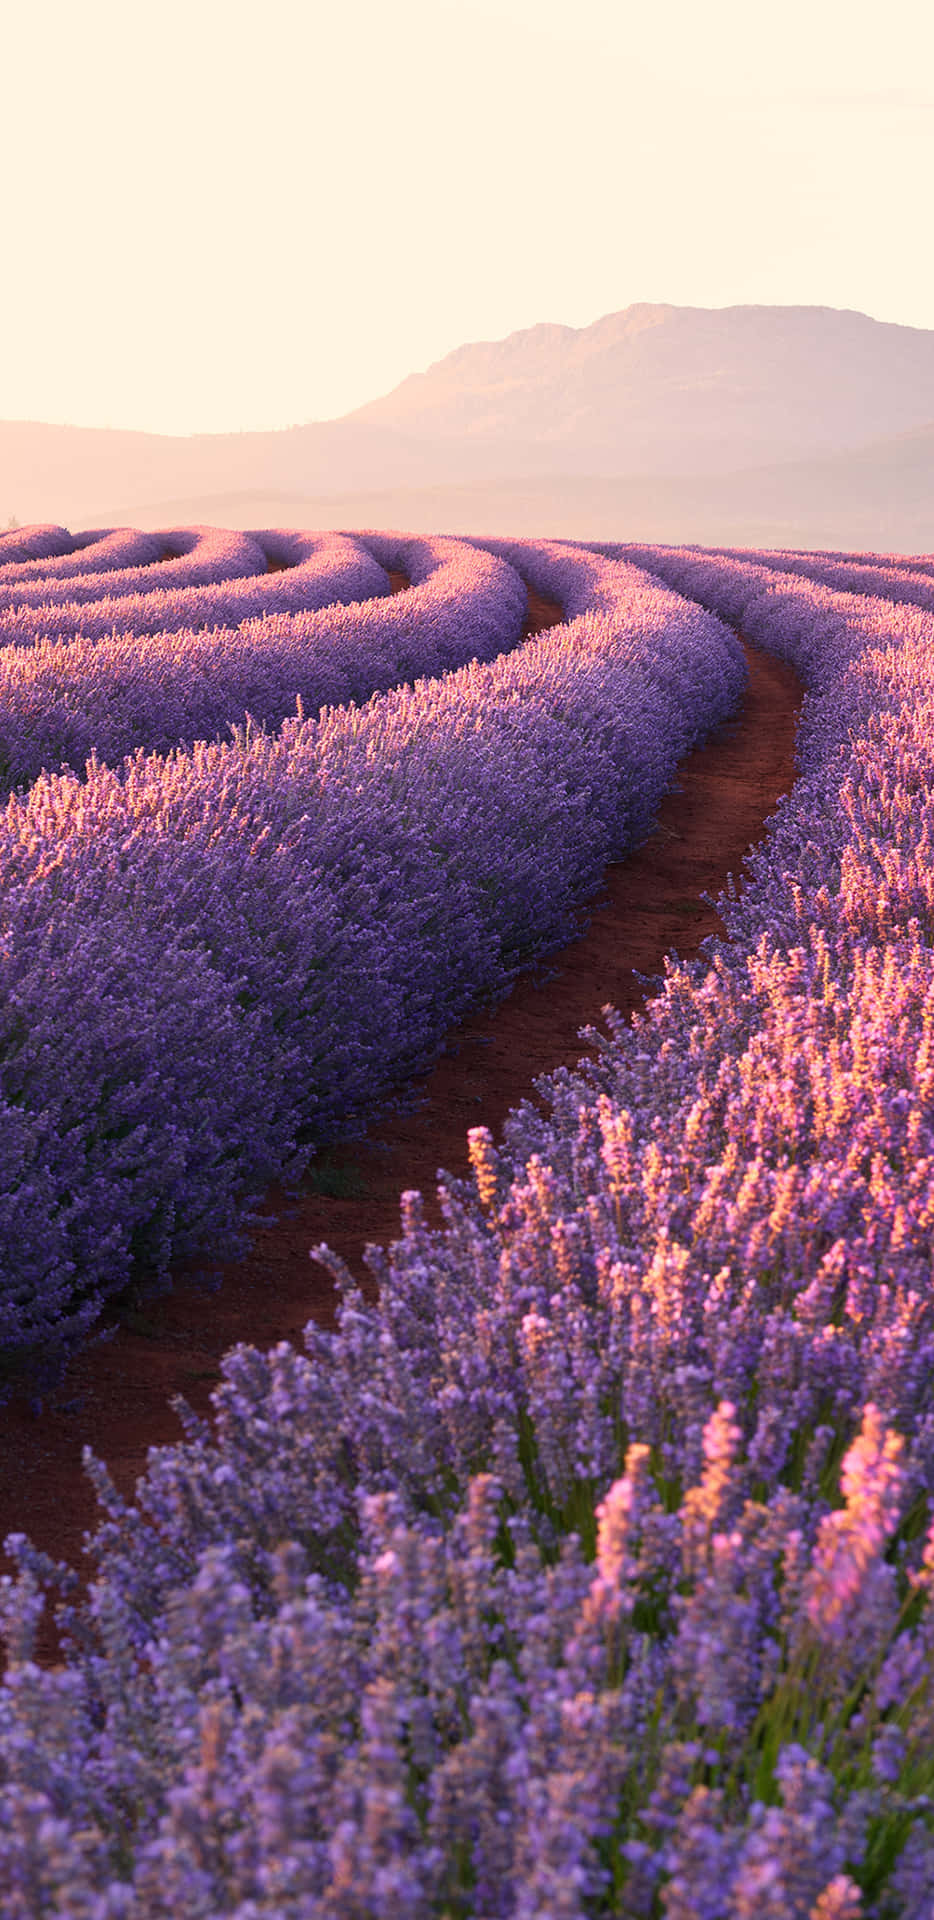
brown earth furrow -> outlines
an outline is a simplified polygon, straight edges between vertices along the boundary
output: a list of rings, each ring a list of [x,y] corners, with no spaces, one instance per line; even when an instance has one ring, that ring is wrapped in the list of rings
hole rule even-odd
[[[420,1106],[375,1124],[366,1140],[334,1146],[314,1162],[300,1196],[271,1191],[264,1210],[276,1217],[257,1229],[247,1258],[223,1265],[219,1290],[210,1293],[191,1283],[192,1263],[175,1271],[172,1292],[111,1318],[113,1338],[78,1355],[39,1415],[23,1393],[0,1410],[0,1540],[10,1531],[27,1531],[38,1546],[79,1566],[83,1534],[96,1520],[94,1499],[80,1464],[85,1444],[106,1461],[120,1490],[130,1493],[152,1445],[178,1440],[182,1433],[170,1399],[178,1394],[206,1413],[222,1355],[239,1340],[266,1347],[285,1337],[300,1345],[307,1320],[333,1321],[334,1293],[327,1273],[310,1258],[309,1248],[325,1240],[367,1284],[364,1246],[387,1244],[399,1235],[399,1193],[410,1187],[423,1191],[430,1220],[438,1222],[436,1173],[467,1174],[467,1128],[484,1123],[497,1134],[510,1108],[531,1094],[534,1077],[561,1065],[573,1066],[585,1049],[578,1036],[609,1001],[628,1017],[643,1001],[644,989],[634,974],[657,976],[669,951],[689,959],[720,923],[700,894],[718,895],[730,873],[739,878],[744,854],[793,777],[794,732],[802,688],[790,668],[747,645],[750,684],[742,712],[678,768],[678,788],[663,799],[654,835],[634,856],[607,869],[604,898],[581,915],[582,935],[518,982],[506,1000],[452,1032],[446,1053],[416,1087]],[[529,632],[561,620],[561,608],[530,593]],[[52,1629],[43,1638],[42,1657],[55,1658]]]

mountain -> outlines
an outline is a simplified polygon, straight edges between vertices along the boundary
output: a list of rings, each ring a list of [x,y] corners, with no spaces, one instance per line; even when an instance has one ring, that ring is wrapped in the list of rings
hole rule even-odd
[[[102,524],[167,525],[191,520],[243,526],[279,523],[330,526],[394,525],[419,530],[476,531],[775,545],[876,546],[913,551],[934,546],[934,331],[879,322],[857,312],[821,307],[736,306],[721,310],[638,304],[583,328],[537,325],[497,342],[466,345],[344,418],[270,432],[178,437],[20,422],[0,423],[0,519],[60,521],[77,529]]]
[[[397,430],[412,439],[460,438],[465,445],[493,447],[520,440],[534,443],[553,462],[558,451],[573,461],[568,470],[598,474],[726,472],[740,467],[834,453],[925,425],[934,418],[934,331],[881,323],[855,311],[818,307],[739,306],[713,310],[637,304],[582,329],[545,325],[512,334],[502,341],[462,347],[422,373],[410,375],[391,393],[345,416],[348,422]]]

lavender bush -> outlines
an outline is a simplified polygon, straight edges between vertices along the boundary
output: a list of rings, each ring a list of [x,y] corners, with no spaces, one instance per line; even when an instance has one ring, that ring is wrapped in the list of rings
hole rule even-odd
[[[8,585],[0,573],[1,604],[0,629],[4,644],[30,645],[45,634],[104,633],[118,629],[131,630],[134,615],[143,622],[164,613],[170,623],[178,591],[219,590],[220,583],[267,572],[268,561],[257,541],[248,534],[208,528],[167,529],[161,540],[175,549],[175,557],[159,563],[155,571],[148,543],[139,565],[128,565],[117,571],[95,568],[92,557],[72,578],[48,579],[40,568],[37,578],[21,577],[26,569],[14,568]],[[189,604],[194,612],[202,603],[196,599]]]
[[[269,533],[255,536],[271,557],[289,560],[289,571],[219,589],[192,590],[181,596],[217,613],[219,593],[248,591],[251,604],[267,603],[266,614],[231,624],[120,633],[0,648],[0,779],[7,789],[33,781],[42,770],[68,765],[81,771],[91,753],[112,764],[140,747],[157,752],[229,735],[231,722],[277,726],[291,713],[368,699],[372,693],[505,650],[518,642],[526,609],[526,590],[513,568],[451,540],[397,538],[390,549],[413,585],[404,597],[390,597],[387,573],[367,546],[346,536]]]
[[[569,619],[586,612],[612,611],[618,590],[614,577],[601,563],[607,556],[616,559],[625,556],[588,550],[580,544],[543,540],[534,542],[499,538],[473,538],[469,544],[494,554],[520,568],[531,587],[546,598],[558,599]]]
[[[922,558],[914,559],[902,557],[900,561],[882,556],[839,555],[820,553],[740,553],[735,550],[722,549],[726,557],[761,563],[774,571],[792,573],[843,592],[882,597],[893,602],[915,604],[930,610],[934,609],[934,582],[931,563]]]
[[[735,637],[720,623],[627,566],[566,553],[560,561],[569,594],[576,579],[600,584],[603,608],[501,655],[311,719],[292,718],[274,735],[243,726],[232,740],[161,757],[140,751],[117,769],[92,759],[85,776],[45,773],[0,816],[0,1095],[9,1186],[0,1202],[23,1220],[3,1259],[0,1330],[6,1351],[48,1349],[91,1325],[105,1295],[138,1274],[161,1274],[172,1257],[222,1237],[274,1174],[295,1175],[317,1143],[362,1121],[398,1083],[434,1058],[448,1028],[470,1007],[507,989],[518,969],[573,931],[575,906],[597,888],[605,862],[643,832],[684,748],[734,706],[745,670]],[[396,668],[431,637],[433,670],[516,632],[526,592],[506,561],[464,547],[396,539],[373,546],[425,570],[424,588],[347,614],[378,636],[377,615],[386,614]],[[453,579],[475,583],[477,623],[444,617]]]
[[[28,1660],[43,1570],[24,1544],[20,1585],[8,1589],[6,1880],[41,1912],[584,1915],[927,1915],[932,1901],[931,1718],[930,1110],[925,1015],[931,996],[928,817],[931,627],[926,615],[825,593],[787,582],[752,567],[733,590],[810,680],[797,782],[703,962],[669,968],[662,991],[630,1030],[612,1017],[596,1064],[540,1083],[551,1110],[519,1109],[498,1153],[481,1129],[472,1136],[474,1187],[448,1185],[446,1231],[429,1234],[411,1195],[372,1310],[346,1280],[338,1333],[309,1330],[307,1356],[236,1349],[226,1363],[215,1435],[190,1420],[187,1443],[155,1452],[137,1503],[124,1507],[95,1468],[106,1511],[94,1545],[99,1577],[61,1673],[41,1676]],[[711,561],[705,596],[723,608],[729,573]]]
[[[213,1428],[184,1411],[185,1441],[155,1450],[131,1503],[88,1458],[101,1503],[89,1600],[68,1600],[73,1577],[15,1539],[19,1575],[1,1589],[9,1668],[0,1699],[0,1891],[10,1914],[156,1920],[176,1914],[298,1920],[580,1920],[600,1913],[638,1920],[928,1920],[934,1904],[934,1412],[932,1013],[934,1006],[934,624],[929,614],[696,552],[646,556],[721,613],[733,608],[806,677],[797,780],[723,910],[728,932],[691,965],[669,963],[659,992],[629,1027],[607,1008],[594,1059],[537,1083],[544,1105],[517,1108],[498,1149],[482,1127],[470,1133],[472,1181],[443,1183],[444,1229],[428,1230],[417,1193],[402,1195],[399,1240],[369,1257],[380,1298],[370,1306],[326,1248],[342,1297],[336,1332],[307,1328],[305,1353],[237,1347],[225,1359]],[[544,710],[570,715],[568,659],[592,674],[588,723],[624,709],[588,616],[538,643]],[[67,1648],[59,1670],[42,1673],[31,1658],[44,1595],[59,1588]],[[501,674],[520,676],[526,650],[433,688],[434,715]],[[650,645],[649,589],[628,579],[643,619],[636,659],[672,674],[662,621]],[[535,570],[570,565],[566,554],[536,550]]]
[[[277,612],[301,611],[355,596],[362,556],[355,544],[328,534],[294,535],[299,550],[284,571],[269,572],[269,560],[282,552],[282,540],[273,536],[269,554],[257,535],[205,528],[172,529],[160,537],[177,550],[175,559],[125,568],[119,573],[89,571],[57,583],[43,578],[31,585],[16,580],[5,588],[0,575],[0,646],[31,647],[42,641],[104,638],[205,629]],[[389,592],[388,583],[370,570],[373,592]]]
[[[830,588],[836,597],[833,602],[821,602],[825,607],[836,606],[838,614],[843,599],[871,601],[878,598],[889,604],[882,617],[888,619],[892,604],[916,605],[929,612],[934,610],[934,585],[921,562],[899,569],[889,565],[865,564],[837,564],[837,556],[807,553],[774,555],[747,550],[653,547],[633,544],[603,543],[586,549],[606,557],[648,567],[659,578],[711,582],[722,606],[729,605],[739,619],[750,595],[750,588],[774,595],[780,588],[782,575],[790,575],[801,595],[805,618],[812,586]]]
[[[27,586],[45,582],[57,583],[88,573],[99,575],[124,569],[142,567],[161,561],[170,537],[129,528],[94,530],[69,537],[69,550],[53,557],[33,558],[19,562],[5,558],[6,549],[0,543],[0,606],[15,603],[8,596],[8,589],[18,583]]]
[[[863,568],[882,568],[930,575],[934,570],[934,555],[926,554],[882,553],[847,550],[819,550],[805,549],[761,550],[722,547],[706,550],[739,559],[756,558],[780,571],[785,570],[785,562],[793,558],[841,563],[845,562]]]
[[[74,550],[75,538],[68,530],[53,523],[14,528],[0,532],[0,563],[15,563],[26,562],[53,556],[70,554]]]

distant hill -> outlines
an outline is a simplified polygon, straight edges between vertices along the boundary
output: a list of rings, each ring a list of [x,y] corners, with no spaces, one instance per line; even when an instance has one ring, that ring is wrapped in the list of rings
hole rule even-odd
[[[147,527],[200,523],[246,528],[280,524],[325,528],[398,528],[415,532],[484,533],[603,540],[624,539],[784,547],[851,547],[876,551],[934,552],[934,425],[823,460],[784,463],[711,476],[636,475],[627,477],[524,475],[488,482],[316,494],[247,490],[165,499],[135,513],[135,523]],[[127,521],[128,514],[117,509],[102,516],[106,525]]]
[[[115,502],[133,518],[136,508],[167,498],[252,488],[325,492],[429,481],[438,469],[439,452],[392,429],[330,421],[265,433],[171,436],[24,422],[1,422],[0,427],[0,524],[13,512],[22,523],[32,520],[87,524]],[[478,467],[466,459],[467,473]]]
[[[818,307],[737,306],[714,310],[637,304],[581,329],[541,324],[498,342],[464,346],[423,372],[410,375],[392,393],[345,416],[349,423],[394,429],[412,438],[460,437],[471,447],[530,441],[553,457],[558,452],[572,456],[567,470],[609,474],[727,472],[740,467],[833,453],[922,426],[934,420],[934,331],[881,323],[855,311]]]
[[[909,551],[934,549],[934,332],[878,322],[856,312],[820,307],[691,308],[637,305],[581,329],[540,325],[493,343],[467,345],[345,418],[271,432],[177,437],[21,422],[0,423],[0,520],[55,520],[77,528],[108,524],[164,525],[195,520],[242,526],[282,523],[328,526],[394,525],[413,529],[788,545],[885,546]]]

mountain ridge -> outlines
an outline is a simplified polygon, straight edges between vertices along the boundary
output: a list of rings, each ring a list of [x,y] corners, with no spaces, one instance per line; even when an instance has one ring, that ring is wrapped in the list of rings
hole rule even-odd
[[[926,435],[934,431],[934,331],[878,321],[851,308],[764,305],[700,308],[641,301],[579,328],[543,321],[493,342],[467,343],[373,401],[335,419],[258,432],[182,436],[36,422],[0,422],[0,515],[87,527],[114,517],[142,523],[163,506],[227,499],[303,502],[324,514],[321,524],[372,524],[372,503],[409,505],[427,532],[456,505],[488,532],[536,532],[514,522],[538,501],[573,537],[588,537],[579,517],[592,509],[602,521],[592,537],[613,538],[604,523],[617,506],[640,524],[633,537],[739,543],[755,497],[757,539],[775,544],[793,519],[796,544],[859,544],[867,524],[885,526],[890,545],[934,545],[934,468]]]
[[[423,372],[411,374],[389,393],[344,416],[346,422],[393,426],[415,437],[462,434],[471,439],[530,438],[543,444],[575,442],[612,456],[614,472],[727,471],[737,466],[858,445],[934,418],[934,331],[874,320],[852,308],[742,305],[710,309],[639,302],[579,329],[536,327],[456,350]]]

